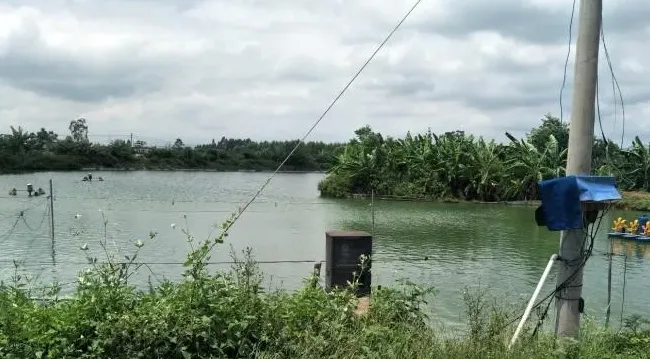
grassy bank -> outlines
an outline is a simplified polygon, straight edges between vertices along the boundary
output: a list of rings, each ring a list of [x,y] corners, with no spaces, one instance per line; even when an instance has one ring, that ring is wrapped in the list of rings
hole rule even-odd
[[[628,192],[622,192],[623,199],[615,204],[615,208],[622,210],[637,211],[650,211],[650,193],[646,192],[634,192],[630,191]]]

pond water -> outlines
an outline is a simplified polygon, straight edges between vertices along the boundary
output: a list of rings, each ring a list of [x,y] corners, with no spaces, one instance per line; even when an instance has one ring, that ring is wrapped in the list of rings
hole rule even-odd
[[[87,267],[86,254],[103,257],[97,241],[106,235],[110,249],[122,258],[135,250],[134,242],[139,238],[145,243],[137,261],[157,263],[139,271],[135,282],[143,285],[160,278],[178,279],[189,245],[180,228],[189,228],[190,233],[199,239],[218,232],[214,228],[252,197],[269,175],[264,173],[166,172],[97,172],[105,181],[82,182],[83,172],[0,176],[0,263],[0,278],[8,281],[14,272],[13,260],[23,261],[20,272],[26,272],[43,285],[55,279],[64,284],[63,293],[73,292],[77,273]],[[377,200],[375,204],[373,284],[389,285],[404,277],[418,284],[435,286],[438,294],[429,301],[433,320],[452,327],[464,323],[462,289],[480,286],[505,301],[523,306],[531,294],[551,254],[558,250],[559,234],[535,226],[533,208],[497,205],[414,203]],[[332,229],[372,231],[372,212],[369,200],[329,200],[318,197],[317,184],[323,174],[278,174],[233,227],[226,243],[213,254],[212,261],[230,261],[230,243],[237,252],[250,246],[258,261],[305,261],[296,263],[261,263],[270,287],[297,288],[311,271],[314,261],[325,260],[325,231]],[[612,322],[619,323],[625,267],[625,316],[648,313],[643,299],[650,297],[650,286],[645,285],[645,275],[650,269],[650,250],[646,245],[617,240],[614,244],[615,252],[628,255],[613,257]],[[637,213],[609,213],[595,242],[595,253],[586,266],[583,296],[588,314],[603,320],[606,307],[608,242],[606,235],[613,216],[636,217]],[[28,198],[24,191],[13,197],[7,195],[10,188],[24,189],[28,182],[47,190],[50,177],[54,184],[54,267],[50,226],[49,201],[45,196]],[[553,272],[543,293],[549,293],[555,283]],[[151,231],[158,232],[153,240],[148,239]],[[88,253],[79,249],[87,243]]]

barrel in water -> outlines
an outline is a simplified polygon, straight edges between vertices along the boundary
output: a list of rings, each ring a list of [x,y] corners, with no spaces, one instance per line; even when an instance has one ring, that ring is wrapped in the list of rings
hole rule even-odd
[[[356,232],[330,231],[326,233],[326,262],[325,285],[327,290],[339,286],[346,286],[348,281],[352,282],[354,278],[354,273],[360,274],[357,294],[363,296],[370,294],[371,282],[371,264],[370,257],[372,253],[372,236],[365,232]],[[363,271],[361,271],[360,258],[363,254],[369,259],[365,262]]]

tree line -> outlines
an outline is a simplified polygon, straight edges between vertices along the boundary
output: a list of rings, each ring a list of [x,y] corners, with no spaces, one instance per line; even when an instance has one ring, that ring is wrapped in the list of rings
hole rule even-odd
[[[470,135],[460,131],[449,132],[439,135],[430,132],[414,135],[408,134],[403,138],[385,137],[368,126],[355,130],[356,137],[349,141],[337,158],[327,177],[318,185],[322,196],[342,198],[354,194],[396,196],[415,198],[451,198],[482,201],[512,201],[537,199],[537,183],[541,180],[564,176],[567,156],[569,129],[567,124],[550,115],[545,115],[541,124],[519,139],[506,132],[507,143],[499,143]],[[619,189],[650,191],[650,150],[637,136],[630,147],[624,149],[605,138],[594,138],[592,167],[595,174],[616,176]]]
[[[287,141],[271,141],[257,142],[250,139],[232,139],[223,137],[218,141],[196,146],[186,146],[181,139],[177,139],[172,146],[162,148],[148,146],[146,142],[136,141],[114,140],[109,144],[91,143],[88,139],[88,124],[86,119],[81,118],[70,122],[69,128],[70,133],[62,138],[55,132],[42,128],[37,132],[29,132],[20,127],[11,127],[11,134],[0,135],[0,173],[52,170],[78,170],[86,168],[161,170],[170,169],[200,169],[225,171],[244,170],[274,170],[278,166],[297,144],[299,140]],[[325,171],[331,167],[336,156],[343,148],[343,144],[316,142],[309,142],[302,144],[283,166],[284,171]]]

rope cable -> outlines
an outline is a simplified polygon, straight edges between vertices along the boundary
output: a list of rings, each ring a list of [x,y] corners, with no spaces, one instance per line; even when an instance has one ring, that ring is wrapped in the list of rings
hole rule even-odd
[[[237,221],[246,210],[250,206],[266,187],[274,177],[297,150],[304,141],[313,131],[348,89],[384,46],[423,0],[416,0],[413,5],[389,33],[365,62],[343,88],[320,116],[313,124],[286,157],[252,197],[240,210],[236,212],[232,220],[227,222],[227,224],[223,230],[223,234],[227,234],[230,229]],[[216,246],[217,242],[213,242],[209,249],[210,250]]]

